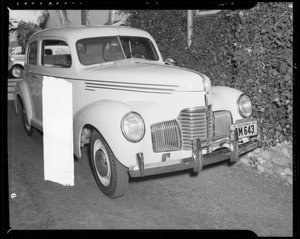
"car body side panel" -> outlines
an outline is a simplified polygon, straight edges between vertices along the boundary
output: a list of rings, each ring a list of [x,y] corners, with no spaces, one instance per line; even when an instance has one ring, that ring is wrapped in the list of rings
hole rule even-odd
[[[73,126],[74,130],[74,154],[79,158],[81,157],[80,146],[80,142],[81,132],[82,128],[86,125],[91,125],[99,131],[107,142],[111,148],[113,152],[120,162],[126,166],[129,163],[125,163],[122,159],[135,160],[134,153],[137,149],[139,143],[134,144],[126,140],[122,133],[121,128],[121,120],[125,114],[131,111],[135,111],[135,109],[125,103],[114,101],[102,100],[104,101],[99,101],[86,106],[76,113],[74,117],[74,122]],[[127,150],[120,150],[120,145],[121,146]]]
[[[15,88],[14,95],[15,108],[17,113],[19,113],[19,108],[18,110],[17,104],[18,96],[21,98],[23,105],[25,109],[27,118],[27,123],[28,121],[30,125],[32,120],[34,116],[33,106],[30,92],[29,91],[28,86],[25,80],[20,80],[22,81],[18,82]]]
[[[145,163],[156,163],[161,161],[163,153],[153,153],[151,134],[151,125],[154,123],[170,120],[175,120],[176,118],[169,115],[164,106],[147,102],[123,102],[103,100],[88,105],[74,115],[74,136],[74,153],[79,159],[81,156],[80,141],[82,128],[86,125],[91,125],[99,131],[106,140],[117,159],[124,165],[128,167],[136,165],[136,154],[142,152],[145,157]],[[145,123],[146,131],[143,139],[137,143],[132,143],[126,140],[121,131],[121,121],[124,115],[132,111],[137,112],[142,116]],[[177,159],[184,157],[190,157],[191,153],[188,151],[181,151],[172,152],[172,158]]]
[[[24,63],[25,55],[11,55],[9,56],[8,65],[8,71],[12,70],[11,69],[14,65],[18,65],[24,67]],[[9,60],[12,58],[15,60],[13,61]]]

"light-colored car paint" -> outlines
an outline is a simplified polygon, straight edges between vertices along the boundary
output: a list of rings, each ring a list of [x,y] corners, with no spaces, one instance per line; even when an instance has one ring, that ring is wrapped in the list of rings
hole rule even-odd
[[[72,64],[70,68],[49,68],[42,66],[40,61],[36,67],[25,63],[25,80],[17,84],[15,95],[15,101],[19,95],[25,105],[28,121],[35,127],[42,130],[42,115],[41,104],[43,75],[63,78],[73,84],[74,145],[74,153],[79,159],[81,155],[80,140],[82,128],[86,125],[92,125],[102,134],[118,160],[127,167],[136,166],[136,153],[143,152],[146,164],[161,162],[163,153],[153,153],[150,127],[152,124],[176,119],[181,111],[186,108],[205,106],[205,94],[207,98],[207,104],[212,104],[213,110],[225,109],[231,111],[234,122],[242,117],[238,114],[236,102],[242,92],[228,87],[209,87],[205,91],[203,81],[209,81],[208,77],[197,72],[174,66],[169,66],[164,63],[155,41],[147,32],[137,29],[125,27],[114,27],[104,26],[102,27],[86,27],[59,29],[52,29],[34,34],[28,41],[26,52],[30,43],[37,40],[39,45],[43,39],[61,39],[68,43],[72,56]],[[105,36],[138,36],[145,37],[151,40],[158,54],[158,61],[133,60],[129,59],[113,62],[84,66],[79,61],[75,46],[76,42],[82,38]],[[139,143],[132,143],[126,140],[121,131],[121,122],[123,115],[132,111],[139,113],[145,122],[146,130],[144,138]],[[192,156],[191,152],[187,150],[170,151],[172,159],[180,159]],[[32,75],[37,77],[34,81]]]
[[[14,66],[18,66],[23,69],[24,67],[24,61],[25,55],[9,55],[8,58],[8,72],[10,72]]]

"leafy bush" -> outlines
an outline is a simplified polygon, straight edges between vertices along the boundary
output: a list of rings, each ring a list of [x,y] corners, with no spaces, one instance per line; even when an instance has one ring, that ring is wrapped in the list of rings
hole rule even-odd
[[[293,82],[293,11],[291,3],[276,3],[259,3],[252,9],[237,12],[241,21],[237,26],[235,36],[236,40],[233,61],[236,66],[234,77],[232,79],[231,86],[235,83],[238,88],[248,93],[251,97],[255,106],[254,116],[261,118],[262,123],[266,140],[269,144],[273,145],[277,142],[281,142],[285,140],[292,141],[292,118],[293,98],[292,99]]]
[[[18,25],[18,32],[17,39],[19,44],[22,48],[22,54],[26,53],[25,52],[25,47],[26,43],[32,34],[42,29],[35,24],[30,22],[28,22],[20,21]]]
[[[163,57],[171,57],[175,59],[178,65],[184,67],[202,72],[209,76],[213,85],[221,85],[233,87],[245,92],[252,98],[254,106],[254,117],[260,119],[265,137],[265,142],[272,145],[285,140],[292,141],[292,108],[293,102],[292,95],[293,75],[292,62],[292,50],[293,29],[292,22],[293,18],[292,11],[292,5],[288,3],[258,3],[255,7],[249,10],[222,11],[216,14],[204,17],[194,17],[192,45],[187,50],[187,10],[148,10],[144,11],[134,10],[124,11],[131,16],[126,20],[131,26],[143,29],[149,32],[157,42]]]

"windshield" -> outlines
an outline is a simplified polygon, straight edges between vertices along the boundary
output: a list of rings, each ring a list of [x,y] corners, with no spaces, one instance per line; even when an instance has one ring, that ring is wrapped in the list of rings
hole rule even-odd
[[[123,36],[121,37],[107,37],[91,38],[79,40],[76,44],[77,53],[81,64],[86,65],[90,65],[100,63],[116,61],[131,58],[138,58],[146,60],[156,61],[158,60],[158,56],[152,43],[149,39],[141,37],[133,37]]]

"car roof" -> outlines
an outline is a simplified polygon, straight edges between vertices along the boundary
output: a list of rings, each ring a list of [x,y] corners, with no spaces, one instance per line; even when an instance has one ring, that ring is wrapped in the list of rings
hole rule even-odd
[[[57,36],[62,37],[68,39],[78,39],[94,37],[109,36],[134,36],[147,37],[151,37],[149,33],[143,30],[135,28],[122,26],[109,26],[103,25],[99,26],[93,25],[95,26],[76,26],[61,28],[53,28],[39,31],[33,34],[30,38],[43,37],[53,37]]]

